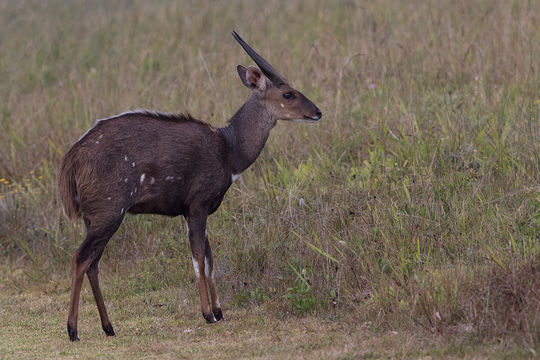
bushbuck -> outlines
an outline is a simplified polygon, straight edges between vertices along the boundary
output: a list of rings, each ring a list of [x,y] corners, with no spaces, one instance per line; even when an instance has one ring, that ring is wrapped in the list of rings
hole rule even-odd
[[[130,111],[109,118],[98,120],[71,148],[62,158],[58,178],[58,190],[65,214],[70,218],[82,217],[86,228],[86,237],[73,256],[72,263],[73,269],[71,294],[67,330],[71,341],[78,341],[77,323],[80,291],[85,273],[88,277],[98,309],[103,330],[107,336],[115,336],[99,286],[98,265],[106,245],[121,223],[126,214],[159,214],[173,217],[183,215],[186,221],[203,316],[208,324],[224,319],[216,290],[213,257],[206,230],[207,217],[217,210],[228,188],[256,159],[262,150],[271,130],[279,119],[285,120],[314,122],[322,118],[321,110],[295,89],[264,59],[251,48],[237,33],[233,32],[235,38],[259,67],[237,65],[237,72],[243,84],[252,90],[252,94],[223,128],[217,128],[187,115],[164,113],[145,110]]]

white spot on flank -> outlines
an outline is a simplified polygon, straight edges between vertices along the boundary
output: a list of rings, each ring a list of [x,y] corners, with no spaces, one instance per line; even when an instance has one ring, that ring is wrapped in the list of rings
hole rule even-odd
[[[200,275],[199,272],[198,263],[192,256],[192,260],[195,273],[195,274],[198,279]]]
[[[99,137],[99,139],[102,139],[103,138],[103,134],[102,133]]]
[[[94,143],[98,144],[101,142],[97,141]]]
[[[126,177],[124,180],[125,184],[126,183],[128,182],[128,178]]]
[[[124,160],[127,161],[128,161],[128,159],[127,155],[124,155]]]
[[[133,190],[130,194],[130,196],[133,196]]]
[[[124,208],[122,208],[120,214],[123,214],[124,212]]]
[[[239,178],[241,174],[232,174],[232,182],[234,182]]]
[[[175,178],[172,176],[168,176],[167,175],[166,180],[172,180]]]
[[[107,197],[107,200],[111,201],[113,199],[111,197]]]
[[[140,178],[140,183],[142,184],[144,181],[145,177],[145,173],[143,173]]]
[[[150,184],[154,184],[155,180],[155,178],[153,177],[151,177]]]
[[[284,104],[282,103],[279,105],[283,108],[284,108]]]
[[[135,162],[132,162],[132,167],[135,167]]]

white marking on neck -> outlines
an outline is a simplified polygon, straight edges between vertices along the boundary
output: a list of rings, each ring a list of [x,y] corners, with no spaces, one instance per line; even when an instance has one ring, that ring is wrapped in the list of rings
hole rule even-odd
[[[234,182],[239,178],[241,174],[232,174],[232,182]]]
[[[199,270],[198,263],[192,256],[192,260],[195,273],[195,274],[198,279],[200,275]]]
[[[283,108],[284,108],[284,104],[282,103],[279,105]]]
[[[144,181],[145,177],[145,173],[143,173],[140,178],[140,183],[141,185]]]

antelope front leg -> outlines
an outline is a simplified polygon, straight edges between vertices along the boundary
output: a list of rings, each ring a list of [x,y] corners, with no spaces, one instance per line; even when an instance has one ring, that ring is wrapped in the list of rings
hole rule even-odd
[[[203,316],[208,323],[214,323],[217,321],[210,306],[207,288],[205,265],[205,258],[206,248],[205,244],[206,222],[207,214],[202,215],[191,215],[187,217],[188,232],[192,253],[192,259],[198,286],[201,304],[201,309]]]
[[[214,275],[214,265],[212,253],[208,238],[207,232],[205,232],[205,275],[207,279],[211,297],[212,305],[212,311],[217,322],[223,319],[223,316],[220,303],[218,298],[217,293]]]

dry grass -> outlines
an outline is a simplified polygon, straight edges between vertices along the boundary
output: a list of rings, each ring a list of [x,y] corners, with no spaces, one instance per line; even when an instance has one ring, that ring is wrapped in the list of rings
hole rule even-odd
[[[493,341],[482,343],[470,340],[440,336],[425,336],[422,332],[397,330],[380,332],[373,329],[373,323],[356,321],[346,316],[335,319],[324,319],[311,315],[299,318],[290,314],[270,315],[265,304],[247,309],[232,308],[227,312],[225,320],[214,326],[207,326],[199,315],[198,297],[196,292],[167,288],[139,293],[126,292],[122,277],[107,273],[108,286],[106,297],[117,296],[109,305],[110,314],[117,320],[115,328],[118,336],[109,339],[102,333],[91,292],[88,288],[83,288],[81,300],[80,343],[68,342],[64,332],[65,304],[68,300],[68,289],[61,279],[37,285],[32,283],[20,270],[0,277],[1,281],[10,283],[11,287],[2,289],[4,295],[0,299],[0,315],[2,322],[0,329],[0,359],[108,358],[113,359],[151,358],[170,359],[235,359],[242,358],[265,359],[346,359],[431,358],[517,359],[530,357],[534,349]],[[25,288],[16,291],[17,285]],[[117,285],[121,290],[114,290]]]
[[[475,324],[486,337],[503,337],[509,334],[524,334],[528,337],[527,342],[532,344],[540,342],[540,256],[538,255],[525,264],[505,266],[504,268],[498,267],[488,275],[482,283],[490,284],[485,288],[481,288],[470,294],[472,301],[471,309],[473,313],[469,315]]]
[[[6,304],[17,300],[11,294],[39,299],[42,284],[60,289],[53,297],[59,312],[66,311],[71,255],[83,237],[83,225],[65,220],[56,199],[55,178],[60,157],[95,120],[135,108],[153,108],[168,111],[189,111],[196,117],[221,126],[249,94],[236,78],[235,65],[251,63],[229,34],[234,28],[323,110],[323,119],[314,126],[279,123],[257,163],[233,185],[219,211],[209,219],[209,233],[216,255],[220,291],[226,311],[248,321],[251,309],[263,306],[271,323],[288,311],[292,330],[295,318],[324,319],[337,328],[343,319],[367,326],[367,338],[385,336],[396,330],[413,338],[445,339],[441,348],[451,350],[452,341],[490,347],[494,337],[506,345],[538,350],[538,254],[540,250],[540,34],[538,30],[540,4],[536,1],[411,1],[343,2],[338,5],[320,1],[197,3],[166,1],[158,2],[47,1],[0,2],[0,254],[5,271],[21,271],[27,279],[19,287],[9,276],[2,279],[0,300]],[[107,303],[118,304],[126,297],[156,292],[160,295],[177,288],[193,290],[190,251],[181,220],[153,216],[128,217],[106,250],[102,263]],[[63,337],[64,317],[44,311],[45,329]],[[176,312],[172,310],[157,317],[165,323]],[[84,314],[81,332],[95,321],[84,322]],[[116,327],[125,319],[112,317]]]

